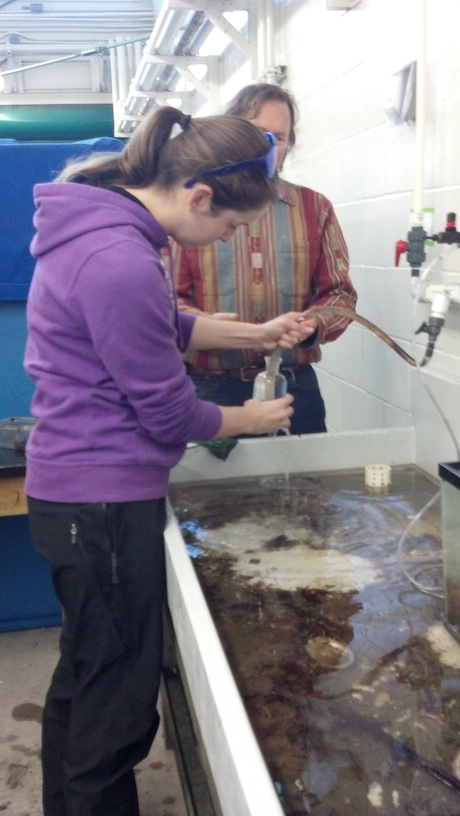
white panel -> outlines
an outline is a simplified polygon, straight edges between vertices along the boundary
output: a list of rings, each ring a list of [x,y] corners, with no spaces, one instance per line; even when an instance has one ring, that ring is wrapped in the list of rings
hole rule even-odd
[[[240,440],[226,461],[219,460],[201,446],[188,450],[183,459],[172,471],[171,482],[191,482],[227,478],[267,475],[278,472],[285,466],[292,473],[302,473],[306,471],[324,471],[365,466],[371,459],[375,461],[382,460],[389,464],[401,464],[414,462],[415,453],[413,428],[396,429],[361,432],[316,434],[301,436]]]
[[[283,812],[256,741],[223,650],[176,521],[169,507],[169,518],[165,533],[167,570],[168,603],[194,712],[221,807],[222,816],[283,816]]]

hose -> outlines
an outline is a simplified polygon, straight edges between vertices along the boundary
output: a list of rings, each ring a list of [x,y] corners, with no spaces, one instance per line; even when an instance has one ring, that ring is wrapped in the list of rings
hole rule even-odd
[[[339,315],[347,318],[351,321],[357,322],[367,328],[379,337],[408,363],[416,368],[417,366],[415,359],[405,352],[396,342],[377,326],[367,319],[351,310],[342,307],[330,305],[332,306],[325,306],[313,307],[303,312],[303,317],[308,317],[312,315]]]

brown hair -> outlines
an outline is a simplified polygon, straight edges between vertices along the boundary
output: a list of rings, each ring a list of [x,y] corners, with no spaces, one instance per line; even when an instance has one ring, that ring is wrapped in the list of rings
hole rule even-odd
[[[244,119],[229,115],[218,115],[193,119],[175,108],[166,105],[145,118],[120,153],[97,155],[68,165],[55,180],[86,183],[101,187],[117,185],[143,189],[154,183],[162,188],[167,189],[221,166],[260,157],[268,153],[269,145],[258,129]],[[261,207],[276,197],[276,179],[269,180],[263,163],[256,164],[224,177],[207,176],[203,180],[213,191],[213,210],[230,208],[242,212]],[[182,129],[177,136],[173,135],[174,125]]]
[[[288,107],[290,113],[291,125],[289,136],[289,148],[293,147],[296,140],[295,127],[298,117],[297,106],[293,97],[290,92],[276,85],[268,83],[261,82],[259,83],[252,83],[242,88],[227,107],[226,110],[227,115],[238,116],[249,120],[256,117],[261,107],[265,102],[273,100],[285,103]]]

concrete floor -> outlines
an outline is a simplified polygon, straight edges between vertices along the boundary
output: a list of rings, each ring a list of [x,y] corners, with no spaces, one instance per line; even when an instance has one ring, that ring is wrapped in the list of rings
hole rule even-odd
[[[4,816],[42,816],[40,754],[41,722],[42,706],[52,671],[57,661],[59,628],[49,628],[14,632],[0,633],[0,813]],[[187,816],[175,759],[173,751],[166,749],[163,730],[161,725],[149,755],[136,770],[141,816]]]

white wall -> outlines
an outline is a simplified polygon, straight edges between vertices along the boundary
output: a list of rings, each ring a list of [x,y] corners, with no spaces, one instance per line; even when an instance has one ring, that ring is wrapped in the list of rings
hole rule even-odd
[[[276,63],[288,65],[288,85],[299,105],[298,143],[284,172],[287,178],[317,189],[327,195],[334,204],[350,250],[351,276],[359,294],[358,313],[375,323],[420,362],[423,357],[427,335],[420,334],[414,347],[414,331],[428,315],[428,306],[416,304],[407,290],[411,272],[403,255],[398,269],[394,260],[395,242],[407,234],[415,187],[415,126],[391,124],[385,113],[392,73],[417,58],[420,0],[364,0],[350,12],[326,12],[326,0],[288,0],[276,4],[277,24]],[[318,371],[327,405],[328,426],[337,431],[415,425],[419,465],[429,472],[437,474],[437,463],[457,459],[460,435],[460,307],[451,307],[433,357],[426,368],[414,369],[372,333],[354,322],[341,339],[325,347]],[[460,26],[460,3],[456,0],[427,0],[427,102],[422,207],[434,207],[434,232],[443,231],[448,211],[460,212],[460,164],[458,144],[460,121],[460,50],[457,43]],[[447,263],[455,271],[460,271],[460,250],[433,266],[434,271]],[[442,252],[439,244],[427,250],[427,264]],[[455,432],[456,443],[445,426],[443,414]],[[441,410],[434,406],[431,392]]]

